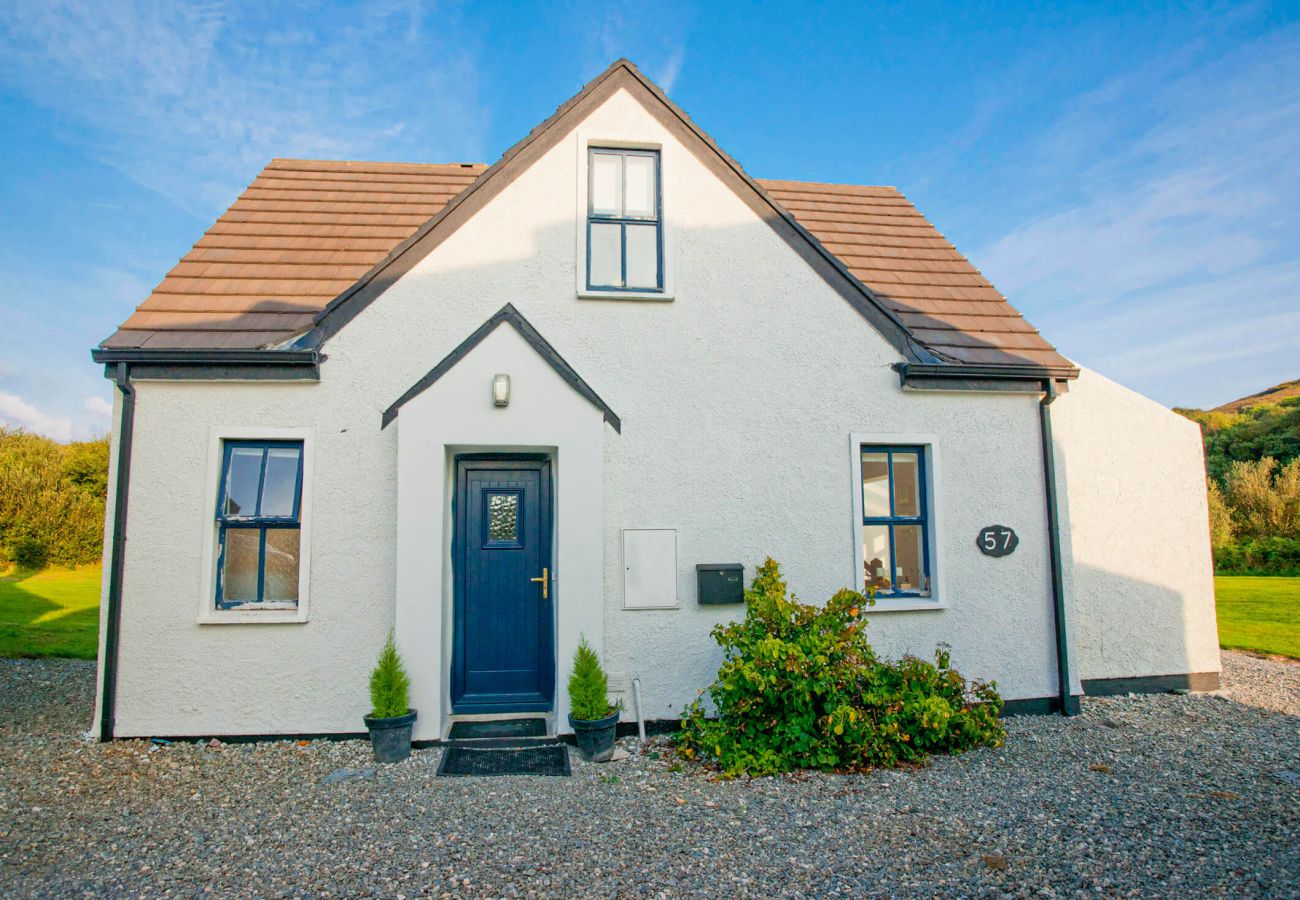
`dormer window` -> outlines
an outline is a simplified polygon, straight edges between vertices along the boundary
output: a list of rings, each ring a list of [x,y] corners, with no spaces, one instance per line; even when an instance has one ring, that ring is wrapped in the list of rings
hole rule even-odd
[[[658,292],[663,290],[663,250],[660,189],[660,154],[655,150],[591,148],[589,152],[589,171],[587,254],[587,289],[637,292]]]

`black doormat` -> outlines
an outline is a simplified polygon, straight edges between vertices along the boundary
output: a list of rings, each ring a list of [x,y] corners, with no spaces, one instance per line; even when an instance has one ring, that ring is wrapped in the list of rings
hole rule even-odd
[[[445,748],[437,772],[437,776],[484,776],[517,775],[570,776],[570,769],[567,747],[561,743],[537,747],[526,747],[510,749],[477,749],[460,746],[449,746]]]
[[[449,735],[450,740],[462,740],[496,738],[542,737],[546,736],[546,721],[542,718],[522,718],[518,719],[483,721],[457,721],[453,725]]]

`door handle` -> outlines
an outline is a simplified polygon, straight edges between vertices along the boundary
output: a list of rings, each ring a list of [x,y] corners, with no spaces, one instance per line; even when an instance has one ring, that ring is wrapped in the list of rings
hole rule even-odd
[[[530,581],[536,583],[541,583],[542,587],[542,599],[549,599],[549,569],[545,566],[540,577],[531,578]]]

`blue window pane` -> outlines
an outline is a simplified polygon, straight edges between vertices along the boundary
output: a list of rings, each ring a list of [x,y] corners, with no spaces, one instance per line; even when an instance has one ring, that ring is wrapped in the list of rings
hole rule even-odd
[[[624,214],[629,217],[654,218],[657,212],[656,160],[653,156],[626,156],[625,165],[625,205]]]
[[[227,603],[257,602],[258,598],[259,566],[261,529],[255,528],[230,528],[226,530],[222,558],[222,599]]]
[[[299,570],[300,531],[296,528],[267,528],[266,533],[263,602],[272,603],[296,602],[298,598]]]
[[[930,596],[932,575],[930,570],[924,448],[918,447],[863,446],[861,452],[863,523],[863,586],[868,589],[874,588],[886,596]]]
[[[262,465],[263,448],[257,447],[233,447],[230,452],[225,487],[225,504],[222,514],[226,516],[251,517],[256,515],[258,494]]]
[[[590,228],[589,241],[589,280],[592,285],[618,287],[622,286],[622,260],[621,253],[622,227],[617,224],[593,223]]]
[[[863,525],[864,586],[868,589],[874,587],[880,590],[889,590],[892,585],[892,573],[893,567],[889,536],[889,525]]]
[[[887,453],[863,452],[862,459],[863,508],[865,518],[881,518],[890,516],[889,493],[889,474],[888,457]]]
[[[589,154],[587,284],[589,288],[648,292],[662,290],[663,271],[660,196],[660,157],[655,151],[592,148]]]
[[[296,502],[299,465],[301,450],[297,447],[272,447],[267,450],[266,470],[262,493],[260,515],[264,517],[290,517],[294,515]]]
[[[921,525],[896,525],[894,529],[894,553],[895,557],[894,584],[896,590],[911,593],[927,593],[929,589],[926,573],[925,551]]]
[[[221,550],[215,602],[222,609],[264,603],[291,607],[297,604],[300,572],[300,534],[299,529],[303,444],[296,441],[231,441],[225,445],[218,527]]]
[[[591,213],[595,215],[619,216],[623,213],[622,160],[621,155],[606,153],[596,153],[591,156],[590,167],[590,195]]]
[[[658,229],[657,225],[641,225],[627,224],[625,228],[626,266],[626,286],[634,288],[656,288],[659,282]]]
[[[916,517],[921,515],[919,465],[918,454],[914,452],[894,452],[893,457],[893,480],[894,516]]]

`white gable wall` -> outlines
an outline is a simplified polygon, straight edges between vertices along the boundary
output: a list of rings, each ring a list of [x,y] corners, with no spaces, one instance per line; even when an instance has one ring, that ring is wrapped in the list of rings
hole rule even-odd
[[[975,674],[998,675],[1016,697],[1053,693],[1050,605],[1034,400],[1018,396],[904,395],[890,366],[902,357],[737,197],[632,98],[621,92],[498,196],[326,345],[333,357],[398,359],[426,340],[432,349],[392,384],[388,400],[504,303],[512,302],[623,419],[622,434],[605,429],[605,642],[607,663],[614,677],[640,675],[649,715],[671,718],[715,672],[719,658],[708,629],[737,611],[696,605],[695,563],[743,561],[748,578],[767,554],[781,561],[793,589],[808,600],[821,600],[855,580],[848,435],[929,432],[941,435],[949,493],[936,499],[946,513],[944,590],[957,601],[948,610],[876,615],[876,638],[890,652],[930,653],[940,639],[953,643],[955,659]],[[577,300],[575,207],[587,140],[660,144],[663,156],[665,215],[674,301]],[[678,529],[679,610],[623,611],[620,534],[628,526]],[[992,520],[1015,522],[1024,542],[1015,557],[996,562],[977,554],[973,534]],[[1019,586],[1008,599],[998,576]]]
[[[1065,521],[1074,564],[1070,571],[1076,611],[1072,630],[1082,679],[1102,679],[1220,671],[1202,438],[1198,425],[1086,368],[1068,392],[1054,403],[1053,416],[1060,472],[1069,509]]]
[[[715,673],[720,657],[708,629],[742,610],[697,606],[694,566],[706,562],[743,562],[747,580],[767,555],[777,558],[795,592],[813,602],[857,581],[849,435],[934,434],[942,451],[939,483],[942,610],[872,613],[872,635],[883,652],[929,655],[939,641],[950,644],[956,665],[971,677],[996,678],[1008,698],[1049,696],[1055,692],[1051,598],[1035,398],[1020,395],[901,392],[891,365],[901,359],[894,349],[740,200],[628,94],[620,91],[328,342],[319,385],[140,383],[118,714],[120,734],[356,731],[366,707],[366,675],[394,618],[399,520],[398,445],[410,438],[406,412],[381,432],[379,414],[503,304],[511,302],[622,418],[622,434],[603,424],[603,473],[587,473],[603,490],[602,622],[584,622],[584,631],[603,628],[604,655],[615,688],[640,675],[647,718],[675,717]],[[211,591],[200,564],[216,497],[204,483],[211,428],[300,427],[313,429],[315,476],[311,609],[307,624],[198,625],[194,601]],[[575,203],[588,140],[661,145],[664,205],[674,298],[671,302],[578,299]],[[639,526],[677,529],[679,609],[623,610],[620,531]],[[1013,526],[1022,540],[1012,557],[982,557],[974,543],[979,528],[995,523]],[[446,637],[398,631],[402,650],[410,660]],[[423,679],[447,662],[425,658],[411,664]],[[446,449],[428,441],[429,466],[445,467]],[[570,659],[560,658],[557,691],[562,693]],[[514,386],[523,405],[532,374]]]
[[[455,454],[490,451],[541,454],[551,458],[555,515],[552,559],[547,561],[552,580],[556,646],[560,658],[571,659],[583,634],[598,653],[601,648],[601,557],[603,413],[576,392],[507,324],[501,324],[440,379],[401,408],[398,420],[388,427],[399,433],[396,625],[412,681],[412,704],[420,713],[418,738],[441,738],[450,699],[448,678],[452,641],[452,573],[450,565]],[[505,409],[494,407],[488,389],[495,373],[511,375],[511,400]],[[567,697],[559,680],[556,701],[561,722],[567,715]]]

